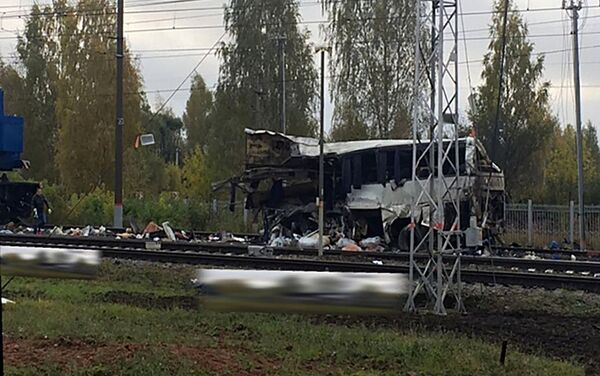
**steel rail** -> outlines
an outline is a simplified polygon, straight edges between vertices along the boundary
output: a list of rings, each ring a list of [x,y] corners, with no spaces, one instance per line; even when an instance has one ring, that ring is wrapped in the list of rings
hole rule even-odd
[[[376,265],[372,264],[300,259],[285,259],[269,257],[251,257],[247,256],[197,253],[193,252],[133,250],[121,249],[108,249],[103,251],[103,257],[111,257],[161,262],[182,263],[200,265],[249,267],[263,269],[273,269],[313,271],[348,272],[395,273],[408,273],[408,265]],[[561,288],[600,292],[600,278],[574,276],[531,273],[500,272],[483,270],[467,270],[461,271],[464,282],[509,285],[520,285],[528,287]]]
[[[555,250],[543,248],[536,248],[528,246],[510,245],[493,245],[490,249],[497,253],[516,253],[521,254],[526,253],[568,256],[573,255],[577,257],[600,257],[600,251],[588,250],[579,250],[563,249],[563,248]],[[208,238],[208,236],[221,233],[223,231],[207,231],[193,230],[191,231],[185,231],[191,240],[202,240]],[[258,242],[263,237],[259,234],[255,233],[247,233],[237,232],[231,234],[237,237],[244,238],[251,242]],[[105,227],[107,231],[114,235],[125,232],[126,228]],[[82,229],[86,226],[64,225],[62,229]],[[51,229],[57,226],[54,225],[45,225],[44,228]],[[182,230],[173,228],[175,232]]]
[[[140,240],[125,240],[93,238],[41,237],[13,236],[12,240],[7,240],[3,234],[0,238],[0,244],[27,246],[57,246],[73,248],[89,248],[101,250],[104,257],[109,257],[151,261],[222,266],[233,266],[272,269],[321,271],[403,273],[408,271],[408,265],[362,263],[300,258],[295,259],[267,257],[256,257],[248,256],[248,246],[244,244],[204,243],[189,243],[163,242],[161,250],[144,250],[145,242]],[[600,278],[574,275],[533,273],[522,273],[506,271],[463,269],[462,274],[466,282],[474,282],[513,285],[522,285],[528,287],[563,288],[600,292]],[[555,270],[568,270],[593,271],[600,267],[600,263],[549,260],[531,260],[510,258],[463,256],[464,262],[480,265],[485,262],[492,266],[506,266],[514,267],[518,264],[528,267],[536,264],[545,269],[552,265]],[[403,261],[407,256],[403,254],[365,253],[334,251],[327,255],[333,256],[340,255],[362,257],[376,256],[380,259],[388,258]],[[280,249],[273,249],[273,255],[297,255],[312,256],[316,255],[316,250]]]
[[[200,242],[173,242],[169,241],[159,242],[136,239],[120,239],[100,237],[33,236],[25,235],[0,235],[0,244],[12,245],[51,246],[73,248],[91,248],[101,250],[109,248],[147,249],[152,247],[170,251],[188,251],[227,254],[245,255],[249,254],[249,245],[244,243]],[[460,261],[466,265],[471,265],[489,268],[505,268],[534,269],[538,271],[587,272],[591,274],[600,273],[600,262],[541,259],[533,259],[509,257],[491,257],[463,255]],[[409,253],[356,252],[337,250],[327,250],[325,255],[331,257],[340,257],[346,259],[371,259],[386,260],[396,262],[407,262],[409,258]],[[268,254],[286,256],[316,257],[319,252],[315,249],[281,248],[266,247]],[[452,263],[456,256],[452,255],[444,255],[445,260]],[[427,260],[427,255],[416,254],[417,260]]]

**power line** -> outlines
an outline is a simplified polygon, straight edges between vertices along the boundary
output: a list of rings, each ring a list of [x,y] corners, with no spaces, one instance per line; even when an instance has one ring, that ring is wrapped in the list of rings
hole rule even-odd
[[[146,125],[148,125],[154,120],[156,116],[167,104],[181,88],[186,81],[195,73],[197,69],[206,59],[210,53],[221,41],[225,37],[226,33],[225,31],[217,40],[213,45],[210,50],[206,52],[206,53],[199,61],[185,78],[181,82],[175,90],[171,94],[162,104],[153,115],[150,119]]]
[[[139,54],[141,53],[182,52],[205,51],[211,51],[212,47],[197,47],[195,48],[183,48],[161,49],[131,50],[127,53],[125,55],[135,59],[145,60],[150,59],[175,58],[183,58],[199,56],[203,56],[204,53],[169,54],[165,55],[149,55]],[[555,49],[557,50],[540,51],[531,53],[531,55],[546,55],[560,53],[571,50],[569,49]],[[484,59],[469,60],[467,55],[466,60],[457,62],[460,65],[465,65],[470,66],[468,64],[484,62]],[[0,55],[0,59],[11,59],[17,61],[21,58],[15,53],[10,55]],[[100,61],[104,60],[111,61],[115,58],[111,56],[107,56],[104,58],[92,58],[87,61]],[[600,44],[582,47],[579,50],[600,48]],[[585,61],[580,64],[589,65],[600,64],[600,61]],[[111,55],[111,52],[96,52],[100,55]],[[553,63],[544,62],[544,65],[553,65]],[[530,54],[516,55],[519,56],[526,56]]]
[[[471,73],[469,61],[467,44],[465,39],[465,32],[466,34],[465,28],[463,12],[462,6],[462,2],[458,1],[459,7],[459,15],[461,23],[462,30],[463,36],[463,41],[465,57],[466,60],[467,74],[469,88],[469,92],[472,97],[473,94],[473,87],[471,77]]]
[[[565,23],[566,19],[562,18],[564,19],[558,19],[550,20],[535,22],[526,22],[526,26],[541,25],[559,23]],[[484,31],[489,31],[490,27],[488,27],[484,28],[466,29],[464,32],[468,33]],[[586,19],[600,18],[600,13],[599,15],[587,16]]]
[[[128,30],[125,33],[127,34],[149,32],[178,31],[193,30],[225,29],[225,25],[220,24],[218,25],[186,26],[138,29]],[[549,33],[547,34],[528,34],[526,38],[538,38],[561,37],[566,34],[560,33]],[[308,21],[298,21],[293,23],[299,25],[314,24],[324,24],[329,23],[329,21],[317,20],[312,20]],[[493,38],[492,36],[488,35],[487,36],[475,37],[464,37],[459,39],[467,41],[470,40],[489,40]],[[579,32],[580,35],[596,35],[600,34],[600,31]],[[113,35],[112,31],[103,33],[89,33],[89,35]],[[81,33],[73,34],[68,34],[57,34],[57,36],[76,36],[86,35]],[[0,37],[0,40],[18,39],[20,37],[16,36],[4,37]],[[508,39],[512,39],[509,36]]]
[[[202,7],[187,8],[157,9],[133,10],[125,10],[125,14],[146,14],[172,12],[187,12],[213,10],[223,10],[223,6],[206,6]],[[97,15],[116,14],[116,12],[106,12],[101,8],[91,8],[83,11],[79,10],[59,11],[39,12],[38,15],[43,16],[65,16],[77,13],[80,15]],[[547,12],[550,11],[559,11],[563,9],[559,7],[545,7],[547,8],[516,9],[510,11],[516,13]],[[480,16],[496,14],[496,10],[482,10],[478,11],[462,12],[458,15],[471,16]],[[144,6],[157,5],[169,5],[186,2],[195,1],[202,1],[200,0],[172,0],[166,1],[161,4],[147,4]],[[322,5],[320,1],[297,2],[298,7]],[[31,13],[27,13],[4,15],[4,19],[13,18],[21,18],[28,17]],[[600,6],[588,6],[583,8],[595,9],[599,9]],[[350,0],[338,0],[341,2]],[[240,7],[236,9],[242,9],[245,7]]]
[[[532,52],[531,55],[537,55],[535,56],[543,55],[547,55],[566,52],[572,50],[569,48],[562,48],[564,49],[559,49],[543,51]],[[478,59],[476,60],[468,60],[459,62],[460,65],[472,63],[484,62],[486,59]],[[597,45],[592,45],[588,46],[580,47],[580,50],[587,49],[591,49],[600,48],[600,44],[595,44]],[[530,55],[531,54],[519,54],[518,57]],[[598,62],[586,62],[586,64],[593,64]],[[568,36],[566,33],[564,36]],[[544,64],[549,64],[548,62]]]
[[[150,23],[157,22],[163,22],[178,21],[186,19],[191,19],[204,18],[222,16],[222,13],[211,13],[209,14],[205,14],[190,16],[177,17],[175,16],[166,18],[154,19],[149,19],[134,21],[126,22],[127,25],[134,24]]]

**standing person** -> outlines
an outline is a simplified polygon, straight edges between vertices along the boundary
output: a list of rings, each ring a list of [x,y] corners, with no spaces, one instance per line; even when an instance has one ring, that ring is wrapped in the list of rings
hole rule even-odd
[[[38,234],[47,222],[46,208],[49,214],[51,213],[51,209],[47,200],[43,194],[41,186],[37,188],[36,194],[32,197],[32,205],[34,212],[34,217],[36,218],[35,233]]]

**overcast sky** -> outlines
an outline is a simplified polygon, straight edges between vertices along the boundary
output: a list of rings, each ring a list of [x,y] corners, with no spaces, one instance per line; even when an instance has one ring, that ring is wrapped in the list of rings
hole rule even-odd
[[[139,58],[145,88],[151,103],[157,103],[157,95],[166,100],[203,57],[204,59],[197,70],[205,79],[209,87],[214,87],[218,77],[219,61],[213,53],[204,56],[208,49],[223,35],[223,0],[125,0],[125,32],[128,46]],[[544,79],[552,82],[551,97],[552,108],[562,124],[574,123],[574,99],[570,27],[571,23],[566,11],[561,10],[562,0],[517,0],[517,4],[529,26],[531,40],[535,43],[535,52],[546,52]],[[460,35],[466,38],[466,50],[463,42],[459,43],[460,63],[460,100],[462,111],[466,111],[467,99],[471,86],[475,87],[480,83],[481,61],[489,43],[487,27],[491,21],[492,0],[461,0],[464,28],[460,25]],[[587,0],[580,16],[580,44],[582,111],[584,121],[591,120],[598,129],[600,121],[600,0]],[[26,14],[34,0],[2,0],[0,7],[2,18],[0,24],[0,54],[6,62],[14,61],[16,34],[23,30],[24,20],[16,16]],[[304,27],[311,31],[311,41],[317,45],[324,39],[318,22],[327,17],[322,13],[319,0],[300,0],[300,8]],[[183,113],[189,93],[189,82],[185,82],[180,91],[175,94],[168,104],[178,116]],[[331,105],[327,102],[327,122],[329,126],[331,114]],[[50,0],[41,0],[37,3],[46,4]],[[148,5],[155,2],[169,4],[157,5]]]

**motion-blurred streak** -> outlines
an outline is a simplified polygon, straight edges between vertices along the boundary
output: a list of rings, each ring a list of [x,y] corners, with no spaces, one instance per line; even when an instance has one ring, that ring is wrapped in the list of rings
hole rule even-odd
[[[50,278],[67,278],[88,279],[95,278],[97,273],[100,262],[100,252],[95,250],[36,247],[8,246],[0,246],[0,271],[1,275],[23,276]]]
[[[405,274],[369,273],[348,273],[285,271],[198,269],[194,282],[202,293],[202,300],[206,308],[222,311],[300,312],[359,314],[378,314],[396,312],[401,309],[403,297],[408,291],[408,280]]]

